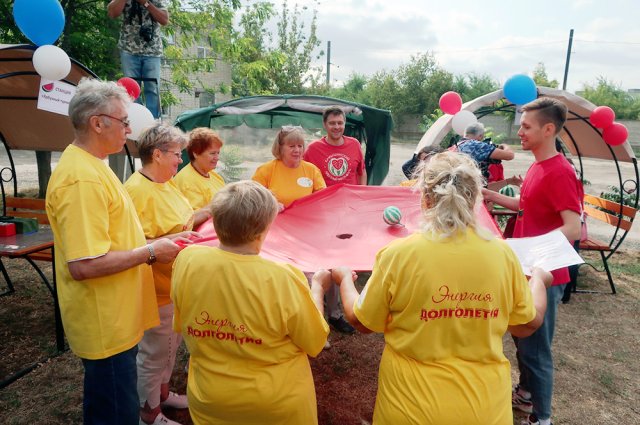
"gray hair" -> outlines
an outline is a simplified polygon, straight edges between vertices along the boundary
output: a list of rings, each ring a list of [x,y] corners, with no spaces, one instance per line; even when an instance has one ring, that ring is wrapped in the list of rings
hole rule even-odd
[[[210,205],[210,211],[213,218],[214,227],[218,238],[224,245],[237,246],[256,240],[273,222],[278,212],[278,204],[272,193],[259,183],[248,180],[226,184],[214,197]]]
[[[80,81],[76,89],[76,92],[69,104],[68,113],[73,126],[77,133],[86,131],[89,119],[92,116],[102,114],[111,114],[115,110],[113,103],[114,100],[122,101],[127,107],[131,100],[125,89],[114,82],[103,81],[84,77]]]
[[[423,201],[422,210],[425,219],[424,232],[440,238],[447,238],[464,231],[469,227],[475,229],[477,225],[474,208],[480,196],[483,181],[481,172],[472,158],[465,154],[448,151],[432,155],[429,161],[424,162],[419,172],[419,178],[417,186],[421,192]]]
[[[479,122],[476,122],[466,127],[464,137],[467,138],[475,138],[479,136],[484,136],[485,132],[485,128],[483,124]]]
[[[173,146],[177,144],[182,151],[187,142],[187,136],[179,129],[175,127],[160,123],[156,123],[143,131],[139,137],[137,144],[140,158],[143,166],[151,162],[154,150],[158,149],[163,152],[167,151]]]

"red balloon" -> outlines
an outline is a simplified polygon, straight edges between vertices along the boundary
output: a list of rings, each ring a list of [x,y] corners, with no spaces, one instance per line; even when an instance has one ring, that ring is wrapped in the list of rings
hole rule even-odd
[[[610,126],[614,123],[615,117],[615,113],[610,107],[606,106],[597,106],[591,113],[589,117],[591,124],[595,127],[604,129]]]
[[[628,136],[628,131],[626,127],[622,124],[615,122],[604,129],[602,133],[602,136],[605,142],[611,146],[615,146],[623,144],[627,140]]]
[[[124,77],[118,80],[117,84],[125,88],[130,97],[135,101],[140,95],[141,90],[139,84],[133,79],[128,77]]]
[[[450,91],[443,94],[440,99],[439,102],[440,109],[447,114],[454,115],[460,111],[462,104],[462,100],[461,96],[457,93],[453,91]]]

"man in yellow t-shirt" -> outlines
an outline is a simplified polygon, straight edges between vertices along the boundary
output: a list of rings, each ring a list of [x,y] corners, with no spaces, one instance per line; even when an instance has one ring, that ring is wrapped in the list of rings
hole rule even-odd
[[[56,280],[62,319],[71,350],[82,359],[85,374],[83,408],[85,422],[138,423],[138,398],[136,388],[136,360],[137,345],[146,329],[158,323],[151,270],[147,263],[172,261],[179,251],[179,246],[164,238],[148,244],[128,193],[104,161],[108,155],[121,151],[130,131],[126,110],[130,100],[125,90],[113,83],[82,79],[69,106],[69,114],[75,133],[75,140],[65,150],[49,181],[46,198],[46,207],[54,237],[56,252]]]
[[[214,198],[211,208],[215,230],[220,241],[220,247],[191,246],[184,249],[176,259],[173,271],[171,296],[175,306],[174,329],[182,334],[190,355],[187,393],[191,417],[196,425],[218,425],[227,424],[260,425],[317,424],[316,397],[308,356],[316,356],[325,344],[329,329],[321,313],[324,292],[331,284],[330,273],[326,270],[315,273],[310,289],[302,272],[289,265],[278,264],[260,257],[259,253],[269,228],[277,213],[277,204],[270,192],[256,182],[244,181],[226,185]]]

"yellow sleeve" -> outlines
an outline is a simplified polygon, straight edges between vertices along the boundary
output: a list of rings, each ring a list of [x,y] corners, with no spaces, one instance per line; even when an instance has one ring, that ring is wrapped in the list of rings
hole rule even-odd
[[[74,184],[56,189],[55,194],[55,206],[62,243],[55,246],[57,250],[60,246],[65,250],[64,257],[67,261],[96,257],[106,254],[111,248],[111,239],[109,233],[109,226],[110,220],[109,216],[110,206],[105,190],[97,183],[79,181]]]
[[[369,329],[375,332],[384,332],[390,312],[390,306],[391,298],[390,287],[393,281],[392,274],[387,269],[384,259],[385,248],[377,254],[371,275],[359,297],[355,302],[353,307],[355,315],[362,324]]]
[[[253,176],[252,175],[252,180],[253,180],[261,184],[268,189],[270,188],[270,183],[273,171],[273,167],[271,166],[272,162],[268,162],[258,167]]]
[[[510,272],[512,276],[512,291],[513,295],[512,310],[509,316],[509,326],[524,324],[528,323],[535,318],[536,313],[531,290],[529,284],[515,255],[511,249],[507,247],[507,253],[511,267]]]
[[[317,356],[323,348],[326,342],[329,331],[328,325],[313,301],[307,280],[302,272],[291,266],[287,265],[292,287],[292,303],[293,311],[287,322],[287,327],[290,337],[294,344],[301,348],[304,352],[313,357]]]
[[[315,165],[311,164],[313,168],[313,192],[315,192],[323,189],[326,188],[326,184],[322,175],[321,171]]]

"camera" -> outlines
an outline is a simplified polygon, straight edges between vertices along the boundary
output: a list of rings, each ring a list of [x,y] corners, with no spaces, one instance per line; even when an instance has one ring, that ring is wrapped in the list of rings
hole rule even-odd
[[[140,27],[139,34],[142,39],[146,42],[150,42],[153,38],[154,34],[154,29],[153,25],[145,26],[144,25]]]

